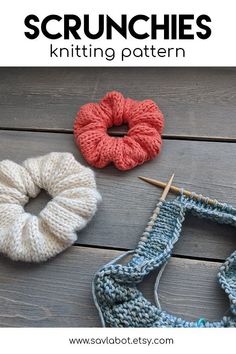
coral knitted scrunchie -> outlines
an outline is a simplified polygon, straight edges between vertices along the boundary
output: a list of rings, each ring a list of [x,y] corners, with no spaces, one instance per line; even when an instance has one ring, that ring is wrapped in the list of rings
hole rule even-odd
[[[81,107],[74,124],[74,134],[76,143],[80,148],[81,152],[88,163],[98,168],[102,168],[113,162],[116,167],[121,170],[128,170],[133,168],[138,165],[142,164],[146,161],[152,159],[159,153],[162,141],[161,134],[163,130],[164,122],[163,115],[158,107],[152,100],[148,99],[140,102],[129,98],[124,98],[122,94],[116,91],[107,93],[105,97],[98,103],[89,103]],[[107,134],[107,129],[113,126],[119,126],[123,124],[127,124],[129,129],[127,135],[123,137],[112,137]]]
[[[44,156],[28,159],[21,165],[9,160],[4,160],[0,162],[0,252],[15,260],[38,262],[44,261],[57,254],[71,245],[77,238],[76,232],[84,227],[93,216],[97,208],[97,204],[101,198],[97,190],[94,175],[90,169],[83,166],[75,160],[72,154],[68,153],[58,153],[54,152]],[[41,188],[46,190],[53,199],[49,201],[45,208],[41,211],[38,217],[26,212],[23,207],[28,202],[29,198],[35,198],[39,193]]]

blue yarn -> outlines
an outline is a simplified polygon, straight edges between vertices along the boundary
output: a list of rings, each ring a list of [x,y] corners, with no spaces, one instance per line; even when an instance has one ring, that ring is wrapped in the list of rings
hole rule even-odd
[[[205,318],[199,318],[199,320],[197,322],[198,327],[203,327],[206,322]]]
[[[158,283],[164,267],[171,255],[175,243],[179,239],[183,221],[187,212],[220,223],[236,226],[236,209],[226,204],[222,204],[216,201],[213,206],[191,197],[181,195],[173,201],[159,202],[157,207],[159,214],[156,219],[152,216],[148,225],[135,250],[128,252],[109,263],[100,269],[95,275],[93,283],[93,294],[95,303],[98,309],[103,325],[107,327],[219,327],[236,327],[236,251],[231,254],[220,268],[218,279],[221,286],[228,295],[230,303],[231,316],[225,317],[218,321],[211,322],[201,318],[196,321],[188,321],[162,310],[156,294],[156,306],[149,302],[137,288],[137,284],[141,282],[145,276],[155,269],[162,269],[158,277],[155,287],[157,290]],[[122,257],[132,254],[131,259],[125,264],[119,264],[118,262]],[[156,215],[157,211],[152,215]]]

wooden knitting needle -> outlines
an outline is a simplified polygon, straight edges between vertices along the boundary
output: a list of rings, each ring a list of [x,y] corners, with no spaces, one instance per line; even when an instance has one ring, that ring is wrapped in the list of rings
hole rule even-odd
[[[160,205],[159,202],[155,209],[152,216],[151,217],[141,239],[143,241],[145,241],[147,238],[148,233],[151,231],[156,219],[158,216],[160,212]],[[159,200],[162,202],[164,202],[168,193],[170,190],[171,186],[174,176],[174,174],[173,174],[167,183],[163,184],[165,185],[164,190]]]
[[[172,182],[174,178],[174,174],[173,173],[171,177],[168,182],[168,183],[165,184],[164,182],[165,185],[164,190],[161,196],[160,200],[164,201],[165,200],[167,195],[170,190],[172,183]]]
[[[196,199],[201,199],[201,201],[202,201],[209,204],[214,205],[216,204],[216,200],[210,199],[204,196],[201,196],[197,194],[193,194],[192,192],[187,190],[183,190],[183,194],[189,197],[192,197]],[[139,176],[140,179],[151,184],[162,188],[166,188],[169,184],[169,181],[167,184],[158,180],[147,178],[148,177]],[[178,194],[182,193],[182,189],[172,185],[170,185],[169,190],[175,193],[179,193]],[[165,191],[166,190],[164,190],[163,195]]]

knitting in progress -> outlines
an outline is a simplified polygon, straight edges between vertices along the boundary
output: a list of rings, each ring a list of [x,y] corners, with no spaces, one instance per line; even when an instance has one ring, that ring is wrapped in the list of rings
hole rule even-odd
[[[201,198],[196,199],[196,194],[189,198],[182,194],[173,201],[160,201],[157,205],[151,218],[136,249],[119,257],[105,266],[96,273],[93,284],[93,292],[95,303],[99,311],[103,326],[110,327],[236,327],[236,250],[231,254],[220,268],[218,276],[219,283],[229,298],[231,315],[223,317],[220,321],[211,322],[202,318],[195,321],[188,321],[162,310],[158,297],[158,284],[166,263],[170,257],[175,243],[177,242],[180,236],[182,226],[186,213],[191,213],[199,217],[207,218],[215,222],[229,224],[236,227],[236,209],[229,205],[220,203],[216,201],[214,205],[203,202]],[[159,271],[154,291],[156,306],[148,301],[136,286],[154,269],[159,269]],[[119,260],[128,254],[132,254],[132,258],[124,264],[119,264]]]
[[[0,162],[0,252],[10,257],[11,259],[32,262],[37,262],[44,261],[56,255],[74,243],[77,238],[76,232],[85,227],[95,213],[97,208],[97,204],[101,199],[100,195],[97,190],[94,174],[92,170],[83,166],[75,160],[72,154],[68,153],[58,153],[54,152],[43,156],[28,159],[21,165],[9,160],[4,160]],[[35,198],[39,193],[41,189],[45,189],[52,198],[38,216],[25,212],[24,206],[29,200],[29,198]]]
[[[154,158],[160,151],[162,141],[161,136],[164,125],[164,118],[158,106],[151,100],[137,101],[129,98],[125,98],[121,93],[113,91],[108,93],[99,103],[89,103],[81,107],[74,124],[74,130],[75,142],[80,148],[81,152],[88,163],[99,168],[103,168],[112,162],[119,170],[128,170],[133,168],[138,165],[142,164],[146,161]],[[128,131],[126,136],[122,137],[113,137],[108,135],[107,130],[113,126],[119,126],[123,124],[128,124]]]

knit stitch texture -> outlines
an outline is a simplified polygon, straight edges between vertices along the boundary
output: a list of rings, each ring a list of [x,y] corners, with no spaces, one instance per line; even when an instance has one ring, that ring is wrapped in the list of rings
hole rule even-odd
[[[44,261],[59,253],[71,245],[77,238],[76,232],[84,228],[96,211],[97,203],[102,199],[96,188],[94,173],[90,169],[83,166],[75,160],[72,154],[68,153],[58,153],[54,152],[44,156],[28,159],[21,165],[9,160],[4,160],[0,162],[0,252],[10,257],[11,259],[32,262],[37,262]],[[39,193],[41,188],[46,190],[52,198],[43,210],[39,213],[38,217],[26,212],[23,207],[29,200],[29,198],[35,198]]]
[[[127,264],[119,264],[119,258],[109,263],[96,273],[93,284],[93,291],[95,303],[98,309],[103,325],[109,327],[236,327],[236,250],[231,254],[220,268],[218,279],[221,286],[225,291],[229,298],[230,303],[231,315],[218,321],[212,322],[202,319],[194,321],[188,321],[162,310],[158,298],[158,283],[165,265],[171,255],[174,245],[180,236],[183,221],[187,212],[220,223],[230,224],[236,228],[236,209],[226,204],[215,202],[215,206],[203,203],[200,199],[188,198],[182,195],[173,201],[159,202],[146,228],[136,249],[132,252],[133,256]],[[137,284],[154,269],[160,269],[154,292],[156,301],[156,306],[147,300],[137,288]]]
[[[109,93],[98,103],[90,103],[82,106],[77,115],[74,126],[75,143],[80,147],[81,152],[88,163],[98,168],[102,168],[113,162],[119,170],[128,170],[133,168],[138,165],[142,164],[146,161],[154,158],[160,151],[162,142],[161,135],[164,124],[164,118],[158,106],[151,100],[137,101],[129,98],[125,98],[121,93],[114,91]],[[129,129],[127,135],[123,137],[112,137],[107,134],[107,129],[113,126],[119,126],[123,124],[127,124]]]

